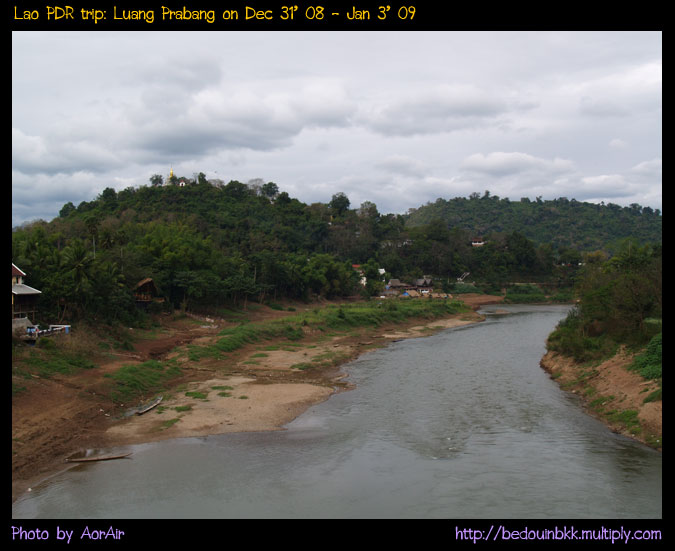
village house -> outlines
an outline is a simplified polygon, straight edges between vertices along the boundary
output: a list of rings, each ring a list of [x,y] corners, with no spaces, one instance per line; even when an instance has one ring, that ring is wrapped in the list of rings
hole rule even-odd
[[[34,318],[37,311],[37,302],[41,291],[24,284],[23,280],[26,274],[12,263],[12,319],[29,318]]]
[[[433,278],[429,275],[425,275],[421,278],[416,278],[413,284],[402,282],[398,279],[390,279],[386,286],[381,296],[401,296],[410,297],[431,296],[433,289]]]
[[[156,287],[152,278],[146,278],[137,283],[134,290],[134,298],[138,306],[144,307],[153,302],[164,302],[163,298],[157,296],[158,292]]]
[[[407,283],[402,282],[398,279],[390,279],[386,285],[384,290],[381,295],[389,297],[393,296],[397,296],[409,289],[413,289],[414,287]]]
[[[428,293],[432,290],[433,286],[433,281],[430,275],[424,275],[423,278],[415,279],[415,289],[419,292],[424,294]]]
[[[389,289],[390,288],[396,290],[405,290],[412,287],[410,284],[402,282],[398,279],[390,279],[387,285]]]
[[[41,291],[24,284],[23,280],[26,274],[12,263],[12,331],[19,329],[22,333],[33,330],[35,327],[31,320],[35,318],[37,311],[37,302]]]

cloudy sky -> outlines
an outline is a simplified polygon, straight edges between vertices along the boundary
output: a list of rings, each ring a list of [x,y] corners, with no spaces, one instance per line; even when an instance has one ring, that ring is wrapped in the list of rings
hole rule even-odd
[[[641,205],[662,209],[662,33],[654,32],[57,32],[13,32],[12,38],[12,225],[38,218],[52,220],[66,202],[92,201],[106,186],[119,190],[148,184],[151,174],[168,175],[171,166],[178,176],[204,172],[209,178],[247,182],[261,177],[304,202],[328,202],[337,191],[346,193],[354,207],[371,200],[382,213],[403,213],[426,202],[485,192],[512,199],[568,197],[583,201]]]

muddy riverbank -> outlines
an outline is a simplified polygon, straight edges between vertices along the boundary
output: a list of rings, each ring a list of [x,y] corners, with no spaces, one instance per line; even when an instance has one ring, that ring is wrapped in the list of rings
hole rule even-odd
[[[266,342],[265,347],[249,345],[240,350],[223,365],[223,360],[204,358],[196,362],[190,359],[189,344],[206,345],[216,339],[223,326],[222,320],[204,319],[197,323],[193,320],[164,321],[161,337],[137,341],[133,351],[97,365],[97,369],[46,379],[35,378],[24,383],[27,389],[12,400],[12,488],[13,500],[41,480],[63,470],[68,458],[95,450],[105,451],[127,445],[176,438],[234,432],[278,430],[316,403],[326,399],[334,393],[350,389],[339,366],[367,351],[400,339],[424,336],[443,329],[477,322],[484,319],[473,311],[434,320],[412,320],[402,323],[363,328],[329,338],[321,334],[306,334],[300,346],[290,346],[282,342]],[[102,392],[105,377],[124,364],[151,359],[174,358],[181,366],[181,376],[173,381],[160,406],[141,416],[124,416],[124,407],[115,406]],[[466,304],[476,309],[485,304],[500,302],[502,297],[480,295],[462,296]],[[256,319],[263,320],[282,316],[280,312],[266,308],[256,314]]]
[[[595,366],[579,365],[571,359],[550,351],[545,354],[540,364],[560,385],[565,390],[571,392],[580,397],[588,413],[602,421],[613,431],[635,439],[643,443],[660,450],[662,445],[662,399],[648,401],[647,397],[659,388],[658,381],[646,381],[635,372],[627,369],[634,357],[623,350],[611,358]]]

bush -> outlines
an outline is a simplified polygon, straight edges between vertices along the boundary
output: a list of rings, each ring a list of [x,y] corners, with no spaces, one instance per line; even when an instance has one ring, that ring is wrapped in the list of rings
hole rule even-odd
[[[645,352],[635,358],[629,369],[637,371],[640,375],[646,379],[662,379],[662,332],[651,339],[646,348]]]
[[[565,303],[571,303],[574,299],[573,290],[560,290],[556,293],[549,299],[554,302]]]
[[[545,302],[547,300],[540,288],[535,285],[527,284],[529,285],[515,285],[507,289],[505,300],[508,302],[517,303]]]
[[[616,351],[617,345],[612,339],[604,335],[591,337],[584,334],[581,317],[578,309],[574,308],[565,319],[558,323],[557,328],[548,336],[547,345],[548,349],[572,358],[579,362],[596,361],[610,356]]]
[[[474,293],[478,293],[481,291],[477,287],[471,284],[467,283],[456,283],[452,292],[453,294]]]

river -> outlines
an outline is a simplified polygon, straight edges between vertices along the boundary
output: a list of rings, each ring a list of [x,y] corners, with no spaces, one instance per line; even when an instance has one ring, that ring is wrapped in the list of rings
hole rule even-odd
[[[335,395],[307,411],[281,431],[179,439],[124,448],[134,453],[130,459],[79,465],[41,484],[13,503],[13,518],[455,518],[590,518],[662,518],[662,454],[608,430],[603,424],[584,413],[575,395],[563,392],[539,365],[548,335],[567,312],[567,306],[485,306],[486,322],[449,330],[428,337],[405,340],[368,353],[343,367],[357,389]]]

